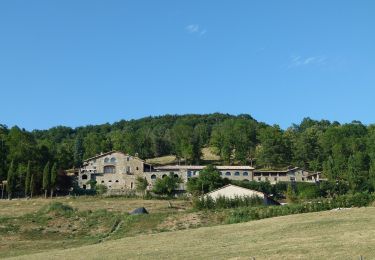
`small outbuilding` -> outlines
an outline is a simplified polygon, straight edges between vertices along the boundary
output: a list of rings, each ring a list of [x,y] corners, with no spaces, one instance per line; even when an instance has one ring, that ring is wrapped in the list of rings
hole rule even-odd
[[[220,197],[225,197],[231,199],[233,199],[237,197],[259,197],[263,199],[265,205],[280,205],[280,203],[270,198],[265,194],[261,192],[249,189],[234,185],[230,184],[227,185],[220,188],[210,192],[204,195],[206,197],[211,197],[211,199],[215,200]]]

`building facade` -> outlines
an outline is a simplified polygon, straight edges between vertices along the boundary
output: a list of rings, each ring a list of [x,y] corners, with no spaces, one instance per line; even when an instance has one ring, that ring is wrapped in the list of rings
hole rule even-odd
[[[163,178],[171,174],[182,179],[179,190],[186,190],[186,184],[190,178],[198,177],[200,172],[206,166],[194,165],[169,165],[156,167],[135,156],[133,156],[116,151],[111,152],[103,153],[88,159],[83,162],[83,166],[77,171],[77,181],[80,188],[86,189],[90,189],[93,182],[107,186],[108,189],[117,190],[131,190],[135,189],[136,181],[137,177],[145,178],[149,184],[148,189],[151,190],[155,182],[159,178]],[[279,171],[263,170],[259,171],[250,166],[215,166],[223,178],[227,178],[231,180],[246,181],[269,181],[273,184],[279,182],[316,182],[320,180],[320,173],[311,173],[300,168],[294,168],[283,171]]]

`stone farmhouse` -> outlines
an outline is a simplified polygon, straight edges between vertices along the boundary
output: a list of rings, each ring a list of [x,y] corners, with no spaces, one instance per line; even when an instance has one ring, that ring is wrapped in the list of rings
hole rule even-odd
[[[103,153],[87,159],[83,163],[82,167],[77,171],[77,181],[80,188],[87,189],[91,189],[90,183],[95,180],[97,184],[102,184],[113,190],[130,190],[135,189],[136,179],[139,176],[147,179],[149,185],[148,189],[152,189],[153,185],[158,178],[162,178],[171,174],[176,177],[180,177],[183,181],[179,188],[181,190],[185,190],[188,179],[193,178],[198,176],[200,171],[206,166],[192,165],[172,165],[156,167],[135,156],[133,156],[116,151],[111,152]],[[254,168],[250,166],[216,166],[223,178],[227,178],[231,180],[253,181],[270,181],[271,183],[284,182],[316,182],[320,180],[320,173],[311,173],[299,168],[295,168],[283,171],[258,171]]]

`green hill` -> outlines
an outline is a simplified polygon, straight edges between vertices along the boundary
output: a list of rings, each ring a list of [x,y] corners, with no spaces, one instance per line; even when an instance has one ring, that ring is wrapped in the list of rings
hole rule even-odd
[[[360,255],[365,259],[373,259],[375,255],[375,207],[359,208],[286,216],[239,224],[209,227],[179,231],[129,237],[117,240],[105,242],[98,244],[70,249],[48,251],[32,255],[18,257],[18,259],[143,259],[157,258],[162,259],[168,258],[213,259],[226,259],[230,258],[237,259],[360,259]]]

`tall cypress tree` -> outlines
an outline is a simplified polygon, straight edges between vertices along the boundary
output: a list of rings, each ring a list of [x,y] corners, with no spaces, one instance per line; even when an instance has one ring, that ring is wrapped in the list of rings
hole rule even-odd
[[[57,182],[57,178],[58,172],[57,165],[58,164],[54,163],[51,170],[50,189],[51,187],[51,199],[53,196],[53,194],[56,187]]]
[[[78,135],[75,140],[74,151],[74,167],[78,167],[82,163],[84,151],[83,142],[82,136]]]
[[[15,190],[16,182],[15,178],[16,174],[16,168],[14,164],[14,161],[12,161],[9,168],[8,172],[7,181],[7,186],[8,198],[11,199],[13,194]]]
[[[35,191],[35,176],[36,175],[32,174],[30,180],[30,188],[29,186],[30,192],[30,197],[32,198]]]
[[[43,180],[42,187],[45,192],[45,198],[47,198],[48,189],[50,188],[50,164],[48,161],[44,168],[43,173]]]
[[[29,195],[30,191],[31,173],[31,164],[29,160],[28,163],[26,172],[25,185],[25,197],[27,197]]]

